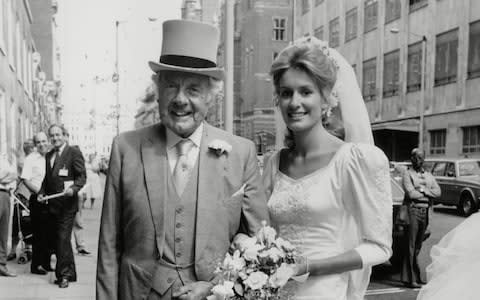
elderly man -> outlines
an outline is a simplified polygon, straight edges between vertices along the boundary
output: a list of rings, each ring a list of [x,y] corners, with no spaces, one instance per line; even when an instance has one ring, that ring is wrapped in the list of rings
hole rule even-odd
[[[407,170],[403,173],[403,184],[405,192],[405,201],[409,208],[409,220],[401,273],[401,279],[407,287],[413,288],[417,288],[425,282],[421,278],[418,258],[422,245],[424,239],[424,235],[429,223],[429,208],[433,203],[433,198],[438,198],[441,194],[440,188],[432,174],[423,168],[425,153],[420,149],[416,148],[411,151],[411,157],[412,167]]]
[[[213,84],[223,76],[223,71],[215,66],[219,34],[215,27],[203,23],[181,20],[170,20],[163,23],[163,45],[159,63],[150,62],[150,66],[155,73],[153,78],[157,86],[159,110],[162,122],[153,126],[119,135],[113,142],[104,199],[99,242],[96,299],[205,299],[213,285],[214,271],[218,262],[222,261],[235,234],[240,230],[249,234],[255,233],[263,220],[269,220],[264,190],[260,185],[261,181],[257,165],[254,144],[250,141],[230,134],[207,124],[204,119],[212,99]]]
[[[47,136],[44,132],[40,132],[35,135],[33,140],[37,151],[32,152],[25,158],[23,170],[20,177],[25,185],[31,193],[30,200],[30,210],[33,235],[31,273],[36,274],[43,275],[52,270],[50,263],[50,249],[48,239],[52,227],[50,218],[48,218],[48,208],[46,204],[37,201],[37,196],[40,190],[45,174],[46,163],[45,162],[45,156],[49,149],[49,144]]]
[[[48,202],[48,216],[53,223],[53,233],[55,245],[55,252],[57,259],[55,270],[55,274],[57,278],[56,282],[60,288],[67,288],[70,282],[77,280],[77,276],[71,242],[72,229],[75,216],[78,209],[78,191],[82,188],[86,181],[86,175],[84,159],[82,154],[78,147],[69,146],[66,141],[65,130],[63,126],[54,124],[49,128],[48,132],[53,149],[46,154],[46,172],[38,198],[39,202],[43,202],[46,198]],[[49,199],[44,196],[50,196],[55,198]]]
[[[11,165],[4,154],[0,154],[0,276],[7,276],[12,277],[17,276],[8,270],[6,265],[7,263],[7,251],[8,232],[10,212],[10,193],[11,185],[16,181],[17,175],[16,168]]]

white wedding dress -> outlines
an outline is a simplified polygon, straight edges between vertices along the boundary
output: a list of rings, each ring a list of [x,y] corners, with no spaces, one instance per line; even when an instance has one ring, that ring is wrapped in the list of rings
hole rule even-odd
[[[417,300],[476,300],[480,299],[480,293],[478,289],[480,273],[480,213],[476,213],[468,218],[444,236],[437,245],[433,246],[430,254],[433,262],[427,267],[427,274],[428,284],[423,287],[420,291]]]
[[[264,173],[264,184],[271,195],[268,203],[272,224],[277,228],[279,236],[292,242],[300,253],[310,259],[336,256],[358,246],[362,241],[367,240],[390,248],[392,235],[391,226],[392,206],[390,196],[390,181],[388,171],[388,162],[382,151],[372,145],[364,144],[345,143],[336,153],[327,166],[299,179],[293,179],[279,171],[279,151],[273,155],[266,166]],[[288,282],[286,289],[292,299],[339,300],[362,300],[368,285],[371,268],[367,267],[360,270],[325,276],[310,276],[305,283]]]

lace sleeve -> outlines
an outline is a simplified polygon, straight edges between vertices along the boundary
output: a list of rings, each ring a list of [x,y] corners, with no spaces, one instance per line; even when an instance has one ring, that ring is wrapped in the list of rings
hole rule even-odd
[[[347,209],[351,212],[355,219],[359,229],[360,237],[363,242],[368,242],[376,244],[391,254],[392,234],[392,201],[390,177],[389,173],[388,160],[385,155],[381,150],[374,146],[366,144],[355,144],[351,149],[350,157],[346,161],[346,165],[344,169],[344,177],[346,181],[343,186],[343,199]]]

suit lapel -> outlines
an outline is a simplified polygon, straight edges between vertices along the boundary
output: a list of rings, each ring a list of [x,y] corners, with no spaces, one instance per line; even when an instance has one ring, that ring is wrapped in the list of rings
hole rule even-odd
[[[215,217],[215,206],[217,203],[215,200],[219,186],[219,185],[216,179],[220,177],[217,170],[217,166],[219,162],[217,157],[210,152],[208,146],[209,142],[214,138],[208,124],[204,123],[205,125],[199,155],[198,195],[197,204],[196,227],[195,250],[195,255],[197,259],[200,257],[207,244],[211,226],[217,226],[215,222],[211,222]]]
[[[164,193],[167,188],[166,180],[168,169],[168,165],[166,153],[166,145],[165,128],[160,125],[153,128],[154,134],[146,138],[142,143],[141,148],[142,162],[144,170],[145,180],[147,191],[148,199],[155,229],[157,249],[160,256],[162,255],[163,251],[161,246],[165,238],[165,204]]]
[[[69,147],[70,146],[66,145],[65,146],[60,156],[60,157],[57,158],[54,165],[53,166],[52,173],[56,172],[56,171],[62,167],[65,161],[67,154],[68,150],[69,152]],[[56,154],[55,151],[54,154]]]

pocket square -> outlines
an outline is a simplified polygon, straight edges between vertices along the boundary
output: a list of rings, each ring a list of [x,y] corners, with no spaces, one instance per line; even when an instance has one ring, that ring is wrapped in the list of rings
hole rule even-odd
[[[231,198],[245,194],[244,193],[244,191],[246,184],[243,184],[236,192],[232,194]]]

